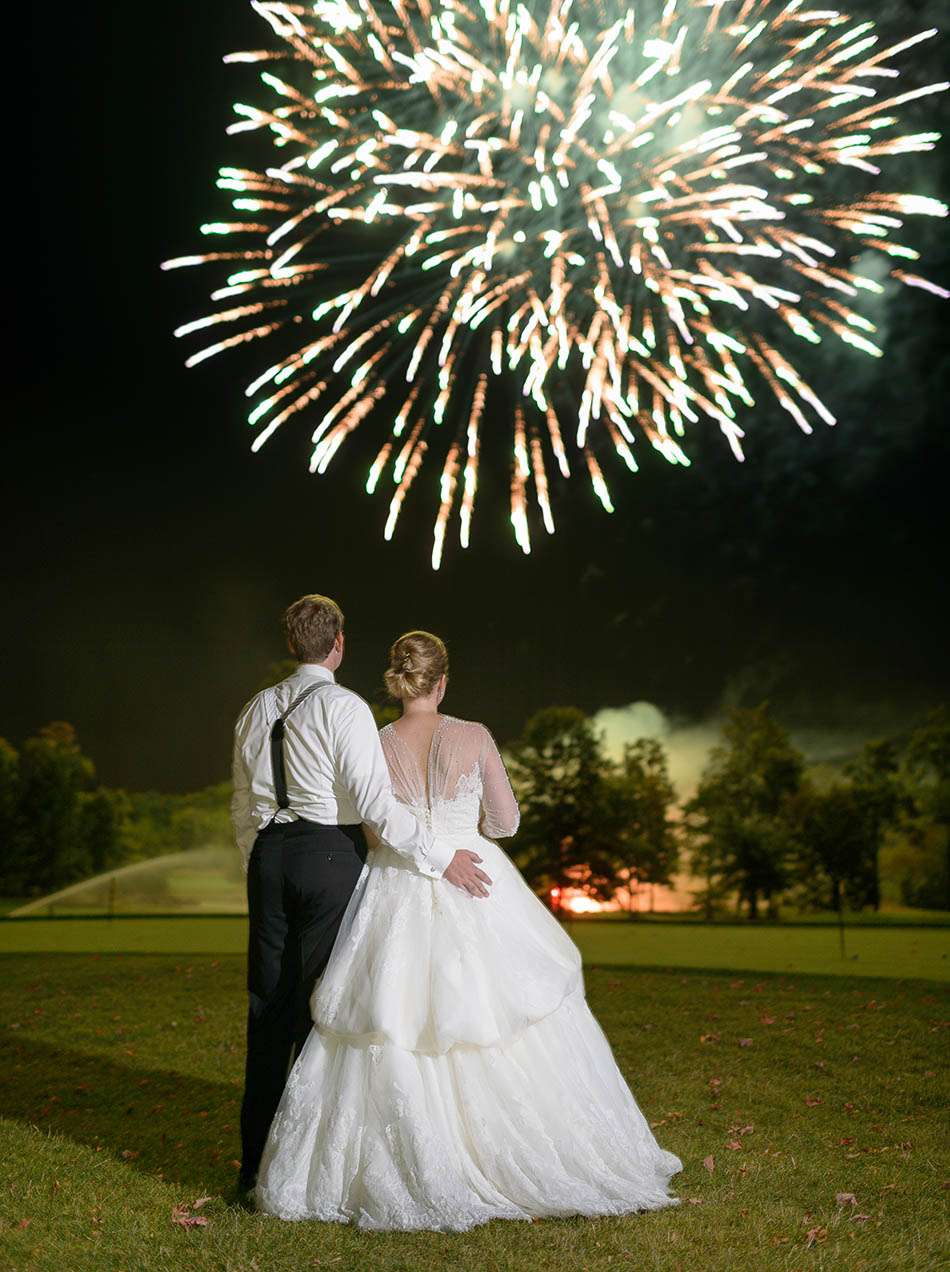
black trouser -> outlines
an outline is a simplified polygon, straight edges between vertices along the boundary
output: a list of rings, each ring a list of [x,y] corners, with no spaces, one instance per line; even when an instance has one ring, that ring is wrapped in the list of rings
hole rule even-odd
[[[289,1070],[311,1030],[309,1001],[316,982],[326,967],[344,913],[366,857],[366,842],[361,826],[326,826],[302,820],[269,826],[259,833],[251,854],[248,872],[249,937],[248,958],[249,1004],[245,1088],[241,1114],[242,1155],[241,1182],[248,1186],[255,1178],[272,1119],[276,1112]]]

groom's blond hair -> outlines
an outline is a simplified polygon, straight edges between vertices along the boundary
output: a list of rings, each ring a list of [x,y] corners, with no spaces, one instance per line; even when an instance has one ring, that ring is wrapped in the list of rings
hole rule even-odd
[[[291,653],[299,662],[320,663],[328,656],[332,649],[337,636],[343,628],[344,616],[339,606],[330,598],[317,594],[309,594],[300,598],[288,607],[284,615],[283,627]]]

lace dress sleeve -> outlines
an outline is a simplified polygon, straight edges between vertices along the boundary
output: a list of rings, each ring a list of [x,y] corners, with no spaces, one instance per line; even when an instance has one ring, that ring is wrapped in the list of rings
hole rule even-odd
[[[512,790],[505,765],[489,730],[484,727],[479,761],[482,784],[481,807],[481,832],[487,837],[492,839],[512,836],[517,831],[520,819],[519,807]]]

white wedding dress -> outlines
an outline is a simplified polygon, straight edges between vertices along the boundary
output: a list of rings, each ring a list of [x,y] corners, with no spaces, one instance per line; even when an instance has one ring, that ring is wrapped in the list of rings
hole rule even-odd
[[[379,845],[372,849],[348,908],[328,966],[312,997],[314,1029],[292,1070],[264,1152],[255,1196],[260,1210],[282,1218],[351,1222],[365,1229],[462,1231],[495,1218],[621,1214],[678,1204],[667,1185],[683,1163],[658,1145],[585,1001],[579,951],[491,837],[513,834],[519,811],[494,742],[484,726],[441,715],[433,738],[426,777],[396,729],[388,725],[380,734],[397,795],[448,845],[478,852],[493,883],[489,899],[477,899],[447,883],[421,875],[406,859]]]

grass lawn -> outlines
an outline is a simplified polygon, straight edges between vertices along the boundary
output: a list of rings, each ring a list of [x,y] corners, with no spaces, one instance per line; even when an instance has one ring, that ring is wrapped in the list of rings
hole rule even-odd
[[[589,996],[640,1103],[664,1145],[681,1156],[685,1169],[675,1182],[682,1206],[623,1219],[495,1223],[466,1234],[363,1234],[336,1225],[290,1224],[228,1208],[221,1198],[235,1172],[244,1008],[243,963],[239,955],[59,955],[27,953],[0,959],[0,1161],[0,1266],[23,1272],[167,1272],[293,1272],[314,1268],[353,1272],[517,1272],[621,1269],[720,1272],[819,1269],[934,1269],[946,1265],[946,1066],[947,989],[921,981],[595,967],[587,972]],[[171,1217],[182,1202],[209,1220],[207,1226],[183,1229]]]
[[[759,927],[741,925],[613,921],[581,921],[566,925],[589,965],[670,967],[920,978],[938,980],[950,979],[950,927],[855,927],[846,929],[845,959],[840,958],[837,931],[830,925]],[[187,918],[167,919],[8,920],[0,923],[0,953],[127,953],[240,954],[246,947],[246,920],[242,918]]]

